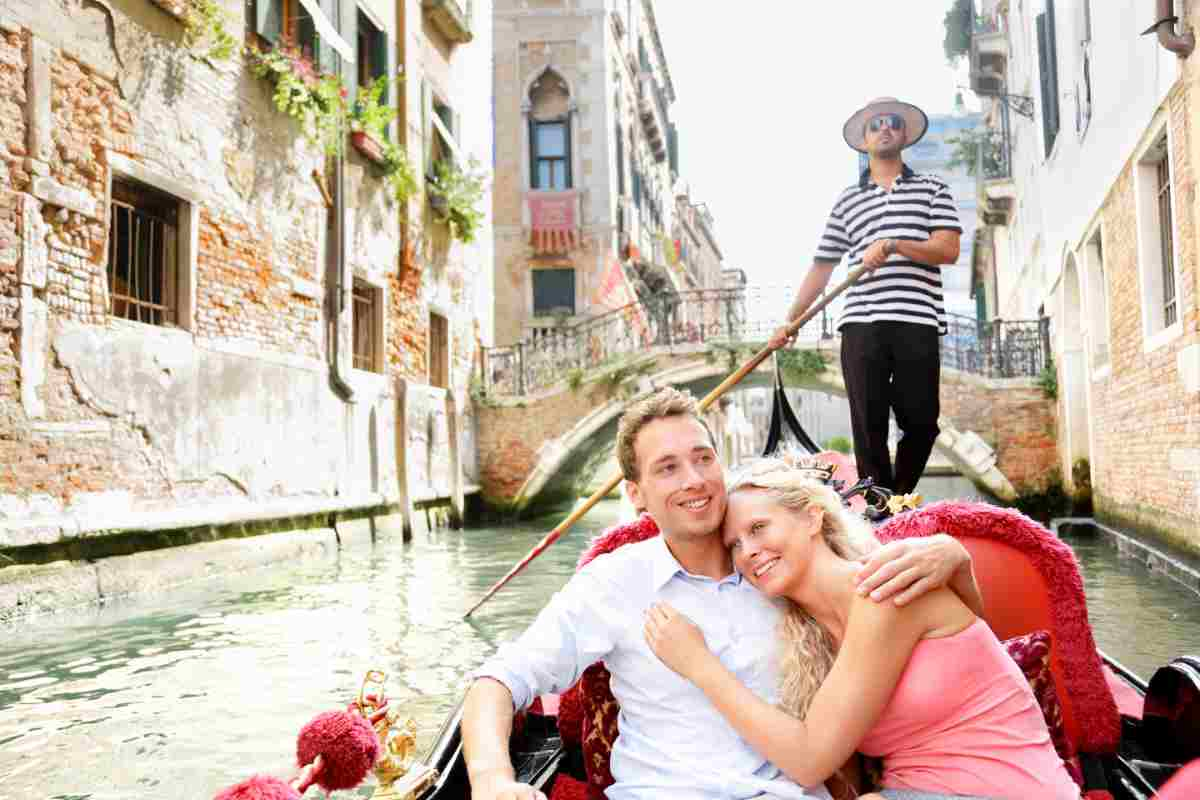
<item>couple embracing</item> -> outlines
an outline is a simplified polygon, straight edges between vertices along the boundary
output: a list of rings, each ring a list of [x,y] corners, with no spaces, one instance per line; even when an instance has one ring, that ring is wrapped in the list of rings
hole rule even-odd
[[[1056,753],[1028,683],[985,624],[969,557],[962,545],[945,535],[879,547],[863,524],[844,509],[833,490],[781,461],[766,459],[751,464],[727,483],[712,440],[691,396],[666,388],[630,407],[620,422],[617,451],[631,499],[653,517],[663,535],[619,548],[584,567],[553,599],[524,634],[481,667],[468,694],[461,730],[475,800],[535,800],[541,793],[516,782],[507,747],[513,714],[543,693],[564,691],[593,663],[603,660],[620,707],[619,734],[612,752],[613,800],[655,797],[703,799],[830,797],[825,783],[840,774],[857,791],[857,752],[883,759],[882,788],[861,797],[913,800],[953,797],[1075,799],[1080,793]]]

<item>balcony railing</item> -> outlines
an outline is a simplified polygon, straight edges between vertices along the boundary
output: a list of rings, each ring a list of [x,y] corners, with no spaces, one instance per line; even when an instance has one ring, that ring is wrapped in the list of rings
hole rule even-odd
[[[648,293],[639,301],[577,323],[539,329],[536,335],[508,347],[483,348],[482,387],[489,396],[524,396],[544,391],[563,381],[572,370],[597,371],[620,368],[629,359],[648,354],[655,348],[727,348],[732,345],[760,347],[783,321],[761,312],[775,304],[779,297],[792,295],[787,287],[743,286],[734,288]],[[950,314],[948,335],[942,339],[942,365],[991,378],[1037,377],[1047,362],[1049,339],[1048,320],[978,322],[973,318]],[[800,331],[801,346],[813,348],[834,335],[832,318],[823,316],[821,325],[815,321]]]
[[[1004,29],[1004,16],[994,12],[988,15],[976,15],[971,38],[970,66],[971,88],[982,94],[1003,92],[1008,56],[1007,33]]]
[[[422,8],[424,13],[441,33],[449,40],[458,44],[464,44],[473,40],[473,33],[471,29],[472,7],[472,0],[422,0]]]
[[[1001,320],[982,322],[967,316],[948,314],[948,333],[942,338],[941,359],[943,366],[991,378],[1037,377],[1048,362],[1049,344],[1049,319],[1010,321]]]

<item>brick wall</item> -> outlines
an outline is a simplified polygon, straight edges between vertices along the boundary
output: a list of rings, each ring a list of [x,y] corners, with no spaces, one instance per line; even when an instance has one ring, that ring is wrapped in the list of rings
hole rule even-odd
[[[940,396],[942,417],[961,432],[975,432],[996,451],[997,466],[1018,491],[1040,488],[1057,462],[1054,403],[1029,379],[990,380],[943,370]],[[561,385],[537,397],[481,405],[478,411],[480,477],[485,499],[501,506],[514,498],[539,461],[539,451],[546,443],[560,438],[596,409],[613,400],[614,395],[601,383],[587,382],[575,391]],[[707,362],[701,355],[679,354],[657,356],[653,372],[659,374],[691,364]],[[835,378],[840,374],[835,348],[826,379],[817,379],[808,387],[843,395],[844,391]],[[764,368],[752,379],[761,383],[769,379]]]
[[[1143,294],[1139,272],[1137,213],[1132,159],[1113,185],[1100,212],[1109,309],[1111,372],[1091,384],[1092,480],[1097,514],[1113,523],[1144,531],[1193,550],[1200,549],[1200,392],[1186,390],[1179,371],[1181,352],[1200,343],[1200,319],[1197,314],[1197,281],[1196,200],[1191,130],[1198,113],[1186,80],[1177,84],[1168,101],[1178,254],[1177,263],[1181,333],[1177,339],[1147,353],[1143,328]]]

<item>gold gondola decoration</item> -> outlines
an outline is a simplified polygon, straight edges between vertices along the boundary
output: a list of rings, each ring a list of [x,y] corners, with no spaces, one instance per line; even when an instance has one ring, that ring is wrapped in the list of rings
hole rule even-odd
[[[380,743],[380,754],[373,769],[378,785],[371,796],[371,800],[414,800],[439,778],[438,770],[416,761],[417,727],[415,720],[410,717],[400,723],[401,711],[397,708],[388,706],[385,693],[386,673],[373,668],[366,673],[355,704],[359,713],[368,720],[374,719],[373,725]],[[386,708],[385,714],[378,713]]]

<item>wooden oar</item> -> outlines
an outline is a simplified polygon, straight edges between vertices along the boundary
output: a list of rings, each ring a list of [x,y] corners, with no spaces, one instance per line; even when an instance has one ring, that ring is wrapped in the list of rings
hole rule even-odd
[[[621,482],[622,476],[618,474],[590,496],[586,501],[579,505],[557,526],[544,537],[537,545],[464,614],[464,619],[468,617],[569,529],[601,500],[614,490]],[[758,352],[700,401],[698,410],[702,413],[761,364],[774,351],[767,345]],[[800,317],[789,325],[790,334],[794,334],[841,293],[856,282],[869,269],[863,265],[850,272],[844,280],[820,298]]]

